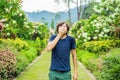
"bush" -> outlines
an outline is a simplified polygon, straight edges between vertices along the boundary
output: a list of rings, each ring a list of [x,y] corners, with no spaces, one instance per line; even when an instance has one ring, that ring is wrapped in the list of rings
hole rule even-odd
[[[101,76],[100,80],[119,80],[120,78],[120,53],[118,53],[116,54],[106,55],[104,60],[103,63],[103,67],[101,71]]]
[[[15,73],[16,69],[16,63],[17,61],[15,56],[10,50],[6,50],[2,51],[0,49],[0,79],[7,80],[5,79],[9,79],[9,80],[13,78],[14,78]]]
[[[93,41],[84,43],[81,48],[86,50],[90,52],[96,53],[105,52],[109,51],[111,48],[116,47],[120,47],[120,40],[107,40],[105,41]]]
[[[0,39],[0,43],[5,45],[6,43],[6,46],[10,46],[15,47],[18,51],[22,50],[26,50],[30,47],[27,46],[29,46],[26,41],[21,40],[20,38],[16,38],[15,40],[11,39]]]
[[[88,69],[92,72],[95,71],[99,70],[98,69],[98,63],[97,58],[98,56],[96,54],[88,52],[88,51],[83,50],[79,50],[77,53],[77,56],[80,62],[81,61],[87,68]]]
[[[25,55],[23,53],[22,55],[19,53],[17,53],[16,56],[17,61],[16,68],[16,76],[15,77],[21,73],[27,66],[29,63],[27,62],[29,62]]]
[[[16,72],[18,76],[24,69],[25,71],[25,69],[28,65],[30,63],[37,57],[37,51],[36,47],[32,46],[35,45],[33,41],[28,41],[26,42],[30,45],[29,46],[28,50],[23,50],[19,51],[16,55],[17,63],[17,67]]]
[[[15,77],[20,74],[24,69],[25,71],[25,69],[28,65],[30,63],[36,58],[37,54],[37,50],[35,46],[32,45],[38,45],[34,43],[36,42],[32,41],[24,41],[18,38],[14,39],[16,40],[8,39],[0,39],[0,45],[1,43],[0,48],[0,49],[4,49],[3,50],[7,48],[8,49],[12,51],[12,53],[13,51],[16,57],[17,62],[16,63],[16,69],[14,73],[15,73],[14,77]]]

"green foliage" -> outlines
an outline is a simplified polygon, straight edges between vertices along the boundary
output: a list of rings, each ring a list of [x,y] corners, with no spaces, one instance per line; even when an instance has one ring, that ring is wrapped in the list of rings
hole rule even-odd
[[[77,37],[76,32],[82,28],[80,27],[83,27],[87,22],[87,20],[83,20],[85,19],[81,20],[75,23],[72,28],[70,32],[71,32],[71,34],[75,36],[76,37]]]
[[[80,62],[81,61],[87,68],[88,69],[94,74],[97,80],[119,80],[120,76],[119,73],[120,75],[120,60],[119,56],[120,58],[120,54],[119,51],[120,53],[120,48],[112,48],[109,52],[105,52],[101,54],[97,54],[93,53],[83,50],[77,50],[77,56]]]
[[[78,50],[77,55],[79,60],[83,62],[87,61],[92,58],[95,58],[97,56],[93,53],[91,53],[87,51],[83,50]]]
[[[104,60],[103,63],[103,67],[101,71],[101,76],[99,80],[119,80],[120,78],[120,54],[118,51],[117,53],[109,55],[106,55]]]
[[[120,11],[120,3],[119,5],[120,1],[118,0],[101,0],[101,3],[100,1],[99,5],[94,6],[94,10],[97,11],[95,12],[101,15],[103,15],[107,16],[113,14],[117,12],[120,12],[119,9]]]
[[[24,54],[17,53],[16,56],[17,61],[16,68],[16,73],[15,77],[20,74],[24,69],[25,71],[25,69],[29,63],[29,62],[27,58]]]
[[[2,38],[11,38],[15,39],[16,37],[24,39],[34,39],[35,41],[34,36],[36,39],[36,36],[40,38],[41,39],[42,39],[48,35],[47,32],[49,32],[47,26],[45,24],[41,23],[32,23],[27,21],[27,18],[24,12],[21,8],[21,4],[22,0],[14,0],[4,1],[0,0],[0,3],[3,5],[0,5],[0,15],[3,15],[1,16],[0,16],[0,20],[4,20],[6,22],[4,22],[2,30],[0,36]]]
[[[106,52],[110,50],[112,48],[116,47],[120,47],[120,40],[108,40],[104,41],[93,41],[84,43],[81,48],[89,51],[90,52],[98,53],[102,52]]]
[[[15,75],[16,69],[16,61],[17,63],[16,56],[9,50],[3,50],[5,51],[0,50],[0,79],[4,80],[13,79]]]
[[[34,41],[27,41],[27,42],[17,38],[15,40],[9,39],[0,39],[0,44],[1,42],[0,49],[4,49],[3,50],[7,48],[13,51],[15,55],[17,61],[16,66],[15,72],[12,72],[16,75],[13,75],[14,77],[21,73],[21,71],[25,70],[25,69],[28,65],[30,63],[35,59],[38,54],[37,55],[37,50],[35,46],[32,46],[34,45],[32,44],[37,45]],[[1,58],[0,60],[1,62]]]
[[[54,20],[52,19],[51,23],[51,27],[54,31]]]
[[[25,71],[25,69],[28,65],[30,63],[35,59],[37,55],[37,51],[36,48],[31,45],[29,45],[29,49],[27,50],[22,50],[20,51],[16,54],[14,55],[16,55],[17,63],[16,75],[19,75],[24,69]],[[30,42],[29,41],[29,43],[30,43]],[[32,43],[32,42],[31,41],[31,43]]]
[[[112,1],[114,0],[107,0],[103,2],[99,2],[101,3],[96,7],[96,5],[94,8],[96,12],[100,12],[100,9],[102,9],[101,13],[102,12],[104,13],[105,11],[105,14],[101,14],[101,15],[99,14],[93,15],[88,19],[79,21],[73,25],[72,30],[71,28],[71,33],[76,39],[78,44],[81,44],[85,42],[95,40],[93,41],[98,40],[106,40],[111,39],[115,38],[113,39],[118,39],[120,38],[119,36],[120,28],[119,30],[120,26],[119,27],[120,23],[120,15],[119,13],[120,9],[119,5],[120,1],[118,0]],[[108,7],[111,7],[113,9],[115,10],[109,10],[111,8]],[[106,13],[110,13],[107,16]],[[107,7],[108,9],[107,11],[106,9]],[[118,36],[115,35],[117,34]]]
[[[23,50],[27,50],[29,47],[28,48],[29,45],[24,41],[18,38],[14,39],[16,40],[8,39],[0,39],[1,44],[4,44],[7,48],[7,46],[11,46],[15,48],[19,51],[25,49]]]
[[[40,51],[41,52],[43,48],[41,47],[41,43],[42,43],[40,39],[38,38],[40,37],[37,37],[35,43],[37,44],[35,46],[38,52],[38,55],[40,55]]]
[[[38,37],[42,40],[45,38],[48,38],[49,37],[48,33],[49,31],[46,25],[42,23],[34,23],[34,27],[33,25],[34,28],[32,34],[32,39],[35,40],[36,40],[37,36]]]
[[[96,54],[83,50],[78,50],[77,54],[78,60],[82,62],[87,68],[88,69],[92,72],[95,71],[99,70],[98,69],[98,64],[99,64],[97,60],[98,56]]]
[[[0,15],[3,15],[1,16],[0,16],[0,20],[5,20],[5,22],[3,27],[2,34],[3,34],[5,35],[4,36],[4,37],[3,36],[3,35],[2,35],[3,39],[4,38],[10,37],[8,38],[14,38],[18,35],[16,34],[21,34],[17,32],[21,29],[23,30],[24,28],[23,27],[27,20],[25,14],[21,9],[21,6],[22,0],[8,0],[10,1],[6,0],[8,1],[4,0],[5,1],[1,0],[0,1],[1,5],[0,6]]]
[[[99,4],[100,3],[94,0],[90,0],[88,4],[85,8],[83,15],[84,20],[85,19],[87,19],[93,14],[95,14],[95,12],[93,8],[95,6]]]
[[[120,61],[119,57],[120,57],[119,51],[120,45],[120,25],[120,0],[102,0],[99,4],[94,7],[94,9],[97,14],[92,15],[89,19],[79,21],[73,25],[73,26],[71,30],[71,34],[76,38],[77,44],[78,49],[87,50],[87,52],[85,51],[78,51],[78,58],[87,68],[93,72],[97,79],[98,80],[119,80],[120,78]],[[111,51],[112,49],[115,51],[116,51],[115,54]],[[113,49],[116,48],[116,47],[119,49]]]
[[[5,49],[10,49],[14,54],[15,55],[11,55],[12,53],[8,51],[0,51],[0,80],[2,79],[5,80],[12,80],[12,78],[17,76],[17,75],[21,73],[21,71],[25,70],[29,63],[31,63],[42,50],[46,45],[47,39],[49,36],[49,31],[46,25],[42,23],[37,23],[27,22],[27,19],[23,10],[21,10],[21,6],[22,0],[0,0],[0,16],[0,20],[4,20],[5,22],[3,24],[2,28],[0,30],[0,49],[4,50]],[[29,40],[31,41],[25,41],[27,40]],[[32,41],[30,40],[34,40],[35,41]]]
[[[78,22],[74,25],[73,26],[72,31],[71,29],[71,34],[72,34],[79,40],[77,41],[83,43],[87,41],[98,40],[104,40],[111,39],[110,34],[109,36],[110,31],[114,30],[114,26],[113,28],[110,24],[112,23],[110,21],[112,20],[108,18],[103,16],[98,17],[97,15],[95,15],[91,16],[88,20],[83,20]]]

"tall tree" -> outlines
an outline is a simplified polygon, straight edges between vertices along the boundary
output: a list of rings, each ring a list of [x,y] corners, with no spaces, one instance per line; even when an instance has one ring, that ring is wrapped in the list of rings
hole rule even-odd
[[[95,12],[93,8],[94,8],[94,6],[99,4],[99,2],[97,2],[94,0],[90,0],[87,5],[86,10],[85,10],[83,18],[88,18],[93,14],[95,14]]]
[[[65,3],[68,9],[68,13],[70,25],[71,25],[71,18],[70,5],[70,1],[72,0],[54,0],[55,2],[60,3],[62,1]]]
[[[87,1],[89,0],[84,0],[84,5],[82,15],[81,17],[84,18],[85,17],[85,13],[87,6]]]
[[[55,18],[55,22],[58,23],[58,22],[61,17],[62,16],[58,13],[56,13]]]
[[[82,12],[82,5],[84,1],[82,0],[71,0],[71,2],[76,4],[77,10],[77,19],[80,20]],[[86,1],[87,0],[85,0],[85,1]]]
[[[76,4],[77,10],[77,20],[81,19],[80,18],[80,11],[78,3],[78,0],[74,1],[74,0],[71,1]]]
[[[54,31],[54,19],[52,19],[51,23],[51,27]]]

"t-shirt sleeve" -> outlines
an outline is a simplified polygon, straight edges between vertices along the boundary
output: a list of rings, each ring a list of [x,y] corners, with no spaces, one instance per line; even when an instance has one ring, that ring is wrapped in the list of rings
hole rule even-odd
[[[50,42],[54,40],[55,36],[56,35],[51,35],[51,36],[48,42]]]
[[[76,47],[76,42],[74,38],[72,38],[71,41],[71,49],[75,49]]]

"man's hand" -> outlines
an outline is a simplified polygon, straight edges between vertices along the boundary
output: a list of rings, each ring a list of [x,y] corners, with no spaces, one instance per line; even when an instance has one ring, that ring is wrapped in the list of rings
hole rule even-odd
[[[78,80],[78,72],[74,72],[73,75],[73,80]]]
[[[60,37],[64,35],[65,31],[60,28],[59,27],[58,34]]]

